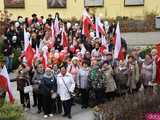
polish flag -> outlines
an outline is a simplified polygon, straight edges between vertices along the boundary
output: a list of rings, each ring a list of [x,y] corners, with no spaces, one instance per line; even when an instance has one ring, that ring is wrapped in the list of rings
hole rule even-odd
[[[122,45],[121,44],[121,36],[120,32],[119,21],[117,24],[115,36],[116,37],[115,40],[115,44],[114,55],[114,59],[118,59],[119,57],[119,56],[121,49]]]
[[[32,62],[34,58],[34,52],[32,48],[31,44],[29,40],[29,36],[24,28],[24,51],[27,62],[27,64],[31,67],[32,66]]]
[[[52,21],[51,28],[51,40],[52,48],[54,46],[55,38],[55,34],[54,25]]]
[[[108,48],[108,43],[105,37],[105,36],[102,35],[101,40],[101,45],[105,47],[106,48]]]
[[[29,38],[31,37],[29,35],[26,31],[24,27],[24,50],[25,52],[28,46],[29,46],[30,42]]]
[[[34,61],[33,59],[34,63],[35,64],[39,61],[40,57],[40,54],[39,49],[36,45],[36,50],[34,56]]]
[[[0,84],[2,87],[3,89],[3,87],[6,88],[6,89],[8,93],[10,103],[14,103],[14,100],[16,99],[14,99],[12,91],[13,91],[10,85],[10,81],[8,72],[6,67],[5,65],[1,71],[0,76],[0,82],[1,84]],[[3,83],[4,84],[2,84],[2,83]]]
[[[82,34],[86,36],[86,37],[90,36],[90,28],[89,28],[91,24],[92,26],[92,21],[90,16],[88,12],[87,13],[86,8],[83,12],[82,17],[82,26],[83,24],[82,29]]]
[[[42,60],[42,64],[44,67],[45,69],[47,67],[48,63],[48,50],[47,46],[43,48]]]
[[[96,17],[96,23],[95,27],[96,33],[96,37],[99,38],[100,37],[99,33],[102,33],[100,34],[105,35],[105,32],[103,24],[100,19],[100,17]]]
[[[26,50],[25,52],[25,56],[27,61],[28,66],[32,67],[32,63],[34,58],[34,52],[31,45],[29,43],[29,45]]]
[[[55,18],[54,27],[54,33],[56,37],[60,32],[59,23],[59,22],[57,17]]]
[[[39,58],[40,56],[39,48],[36,46],[35,58]]]
[[[65,31],[64,25],[61,33],[61,46],[62,44],[63,48],[68,47],[68,40],[67,33]]]

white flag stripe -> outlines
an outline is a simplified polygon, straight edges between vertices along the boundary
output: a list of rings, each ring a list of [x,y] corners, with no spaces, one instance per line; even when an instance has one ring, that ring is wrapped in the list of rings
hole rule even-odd
[[[36,50],[35,57],[39,58],[40,57],[39,50],[38,46],[36,46]]]
[[[24,27],[24,50],[25,52],[30,43],[29,38],[29,36],[26,31]]]
[[[114,58],[117,59],[119,55],[119,53],[121,49],[121,36],[120,31],[119,22],[117,23],[116,32],[116,39],[114,53]]]
[[[8,72],[6,66],[4,65],[3,69],[2,69],[0,74],[7,79],[8,89],[9,91],[12,95],[13,97],[13,91],[11,89],[10,80]]]
[[[52,37],[51,35],[52,39],[53,45],[55,41],[55,36],[54,25],[52,21],[51,27]]]
[[[98,17],[96,17],[96,38],[99,38],[100,37],[99,32],[99,28],[98,30],[99,24],[99,22],[100,18]]]
[[[58,35],[60,31],[59,26],[59,22],[57,16],[55,19],[54,25],[55,35],[57,36]]]

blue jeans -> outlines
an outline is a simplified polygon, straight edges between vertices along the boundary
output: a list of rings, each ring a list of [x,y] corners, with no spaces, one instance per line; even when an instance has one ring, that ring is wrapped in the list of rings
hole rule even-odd
[[[9,73],[12,71],[12,64],[13,60],[12,57],[8,56],[5,56],[5,64]]]

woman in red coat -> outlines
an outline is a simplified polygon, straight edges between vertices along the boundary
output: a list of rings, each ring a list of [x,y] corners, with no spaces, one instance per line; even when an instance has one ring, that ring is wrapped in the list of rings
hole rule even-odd
[[[157,68],[156,75],[156,84],[157,82],[160,86],[160,57],[158,55],[156,58],[156,70]]]
[[[156,68],[156,79],[152,81],[155,81],[159,86],[160,84],[160,55],[159,57],[157,49],[153,49],[151,52],[152,56],[153,56]]]

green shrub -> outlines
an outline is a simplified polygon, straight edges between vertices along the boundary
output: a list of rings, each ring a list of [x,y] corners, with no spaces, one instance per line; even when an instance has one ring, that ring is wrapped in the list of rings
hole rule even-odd
[[[5,102],[6,92],[5,90],[0,89],[0,107],[2,107],[3,106]]]
[[[24,118],[23,109],[19,106],[15,104],[11,105],[13,104],[9,104],[5,103],[1,108],[0,106],[0,120],[24,120]]]
[[[157,88],[154,88],[154,92],[149,91],[151,90],[146,90],[142,92],[138,92],[134,94],[124,96],[115,98],[114,100],[110,102],[106,102],[105,104],[101,105],[94,109],[95,120],[145,120],[145,115],[148,113],[156,113],[160,111],[160,107],[159,102],[160,100],[159,87],[155,87]]]
[[[144,59],[146,54],[150,53],[153,47],[152,46],[148,46],[144,48],[143,49],[140,53],[141,54],[139,54],[142,59]]]

